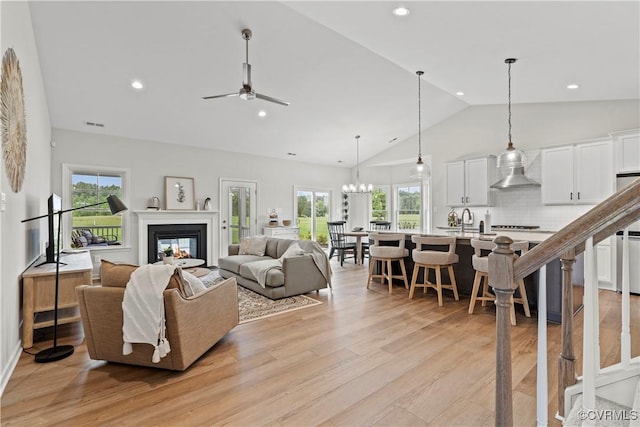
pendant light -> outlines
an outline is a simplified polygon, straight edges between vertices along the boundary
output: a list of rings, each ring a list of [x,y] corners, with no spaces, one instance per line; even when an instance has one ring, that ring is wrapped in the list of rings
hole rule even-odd
[[[418,153],[418,158],[415,167],[411,170],[410,175],[413,178],[419,178],[428,177],[430,173],[428,167],[424,163],[422,158],[422,154],[421,133],[421,76],[425,73],[422,71],[415,71],[418,78],[418,144],[419,148]]]
[[[373,185],[371,184],[366,185],[360,183],[359,160],[359,143],[360,135],[355,135],[356,143],[356,155],[357,153],[356,162],[356,184],[347,184],[343,185],[342,189],[343,193],[352,194],[368,194],[372,193],[373,189]]]
[[[540,184],[528,178],[524,172],[524,168],[527,161],[526,155],[522,150],[516,149],[512,142],[511,123],[511,65],[516,62],[516,58],[508,58],[504,61],[508,66],[508,148],[497,157],[497,168],[502,171],[504,177],[497,182],[491,185],[491,188],[504,189],[517,187],[534,186],[539,186]]]

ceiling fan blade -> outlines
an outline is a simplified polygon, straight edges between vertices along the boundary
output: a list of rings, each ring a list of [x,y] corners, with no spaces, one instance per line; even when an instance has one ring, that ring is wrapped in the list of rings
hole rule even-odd
[[[289,106],[290,104],[289,102],[275,98],[269,96],[256,93],[255,94],[256,98],[271,102],[285,106]]]
[[[237,92],[233,93],[226,94],[210,96],[204,97],[201,98],[205,100],[211,99],[218,98],[230,97],[239,96],[239,93]]]

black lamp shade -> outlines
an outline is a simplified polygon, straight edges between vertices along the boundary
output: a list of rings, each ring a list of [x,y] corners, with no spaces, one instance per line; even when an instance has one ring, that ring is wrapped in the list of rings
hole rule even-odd
[[[120,212],[124,211],[128,209],[126,205],[116,196],[115,195],[111,195],[107,197],[107,202],[109,206],[111,213],[115,215],[116,214]]]

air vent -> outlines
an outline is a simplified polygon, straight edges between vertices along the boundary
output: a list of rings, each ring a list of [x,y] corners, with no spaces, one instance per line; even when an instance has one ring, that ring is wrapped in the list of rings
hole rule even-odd
[[[87,121],[86,120],[85,125],[89,126],[96,127],[104,128],[105,125],[101,123],[91,122]]]

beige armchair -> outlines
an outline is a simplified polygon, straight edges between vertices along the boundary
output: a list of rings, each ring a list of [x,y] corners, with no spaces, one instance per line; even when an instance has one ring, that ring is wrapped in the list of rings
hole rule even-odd
[[[183,371],[187,368],[227,333],[239,323],[239,317],[236,279],[231,278],[217,284],[200,293],[188,298],[184,297],[179,289],[170,284],[164,292],[166,327],[166,336],[170,343],[171,351],[157,363],[152,362],[153,347],[147,344],[133,344],[133,352],[126,356],[122,354],[123,342],[123,325],[122,302],[128,274],[121,274],[122,278],[115,280],[107,279],[102,271],[102,286],[81,286],[76,288],[76,294],[79,304],[89,356],[93,359]]]

